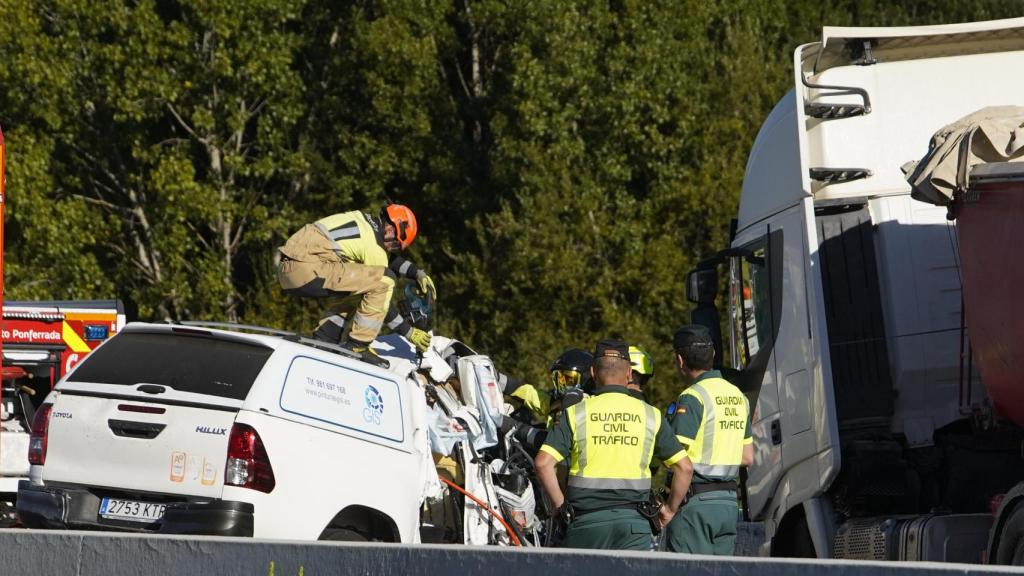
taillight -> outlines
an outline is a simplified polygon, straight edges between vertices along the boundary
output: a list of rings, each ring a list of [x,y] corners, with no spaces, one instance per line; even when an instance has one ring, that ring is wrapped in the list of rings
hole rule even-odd
[[[232,427],[228,441],[228,450],[225,468],[225,485],[237,486],[256,490],[267,493],[271,492],[275,486],[275,480],[271,464],[263,444],[258,434],[252,427],[245,424],[235,423]]]
[[[31,465],[44,465],[47,451],[48,426],[52,409],[52,404],[44,404],[37,410],[33,419],[32,430],[30,436],[28,458]]]

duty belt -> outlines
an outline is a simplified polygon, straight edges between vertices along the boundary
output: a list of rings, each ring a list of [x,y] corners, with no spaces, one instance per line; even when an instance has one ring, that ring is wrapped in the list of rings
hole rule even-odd
[[[574,516],[577,517],[600,511],[619,509],[628,509],[636,511],[638,510],[638,506],[645,502],[640,501],[634,501],[630,502],[621,502],[584,510],[574,509]]]
[[[692,496],[704,493],[718,491],[730,491],[735,492],[739,489],[736,481],[726,481],[722,482],[716,482],[691,484],[688,492],[688,496]]]
[[[624,509],[636,511],[641,516],[649,522],[652,534],[656,536],[660,534],[662,527],[657,519],[662,505],[652,494],[647,500],[643,501],[621,502],[591,509],[578,511],[574,511],[570,514],[575,518],[591,513],[605,510]]]

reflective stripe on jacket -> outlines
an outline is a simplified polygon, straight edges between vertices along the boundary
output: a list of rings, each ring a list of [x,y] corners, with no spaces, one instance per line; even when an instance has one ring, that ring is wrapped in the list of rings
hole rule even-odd
[[[738,388],[723,378],[703,378],[682,392],[681,396],[692,396],[703,406],[703,419],[694,439],[678,437],[683,444],[689,444],[688,453],[696,474],[708,479],[721,480],[730,480],[738,477],[745,443],[744,438],[749,415],[748,399]]]
[[[336,252],[346,261],[372,266],[380,266],[387,267],[389,263],[389,256],[382,246],[379,220],[359,211],[351,211],[330,216],[318,220],[315,225],[320,231],[330,239]]]
[[[569,487],[593,489],[616,489],[649,490],[651,483],[650,465],[654,450],[656,438],[663,419],[657,409],[629,395],[609,393],[590,397],[567,408],[563,417],[567,419],[574,438],[568,482]]]

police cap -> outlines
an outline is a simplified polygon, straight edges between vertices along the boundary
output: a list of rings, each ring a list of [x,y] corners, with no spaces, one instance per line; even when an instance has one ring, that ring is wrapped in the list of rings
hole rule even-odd
[[[630,360],[628,344],[622,340],[616,339],[603,339],[597,342],[594,354],[595,359],[602,357],[616,357],[628,361]]]
[[[673,336],[673,346],[675,351],[679,351],[692,346],[713,346],[710,332],[706,326],[692,324],[679,327]]]

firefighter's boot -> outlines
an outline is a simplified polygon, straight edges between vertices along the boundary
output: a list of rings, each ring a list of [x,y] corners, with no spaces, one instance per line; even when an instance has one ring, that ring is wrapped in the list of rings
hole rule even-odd
[[[371,348],[369,344],[350,339],[341,343],[341,347],[346,349],[354,353],[363,361],[385,369],[390,367],[389,362],[381,357]]]

